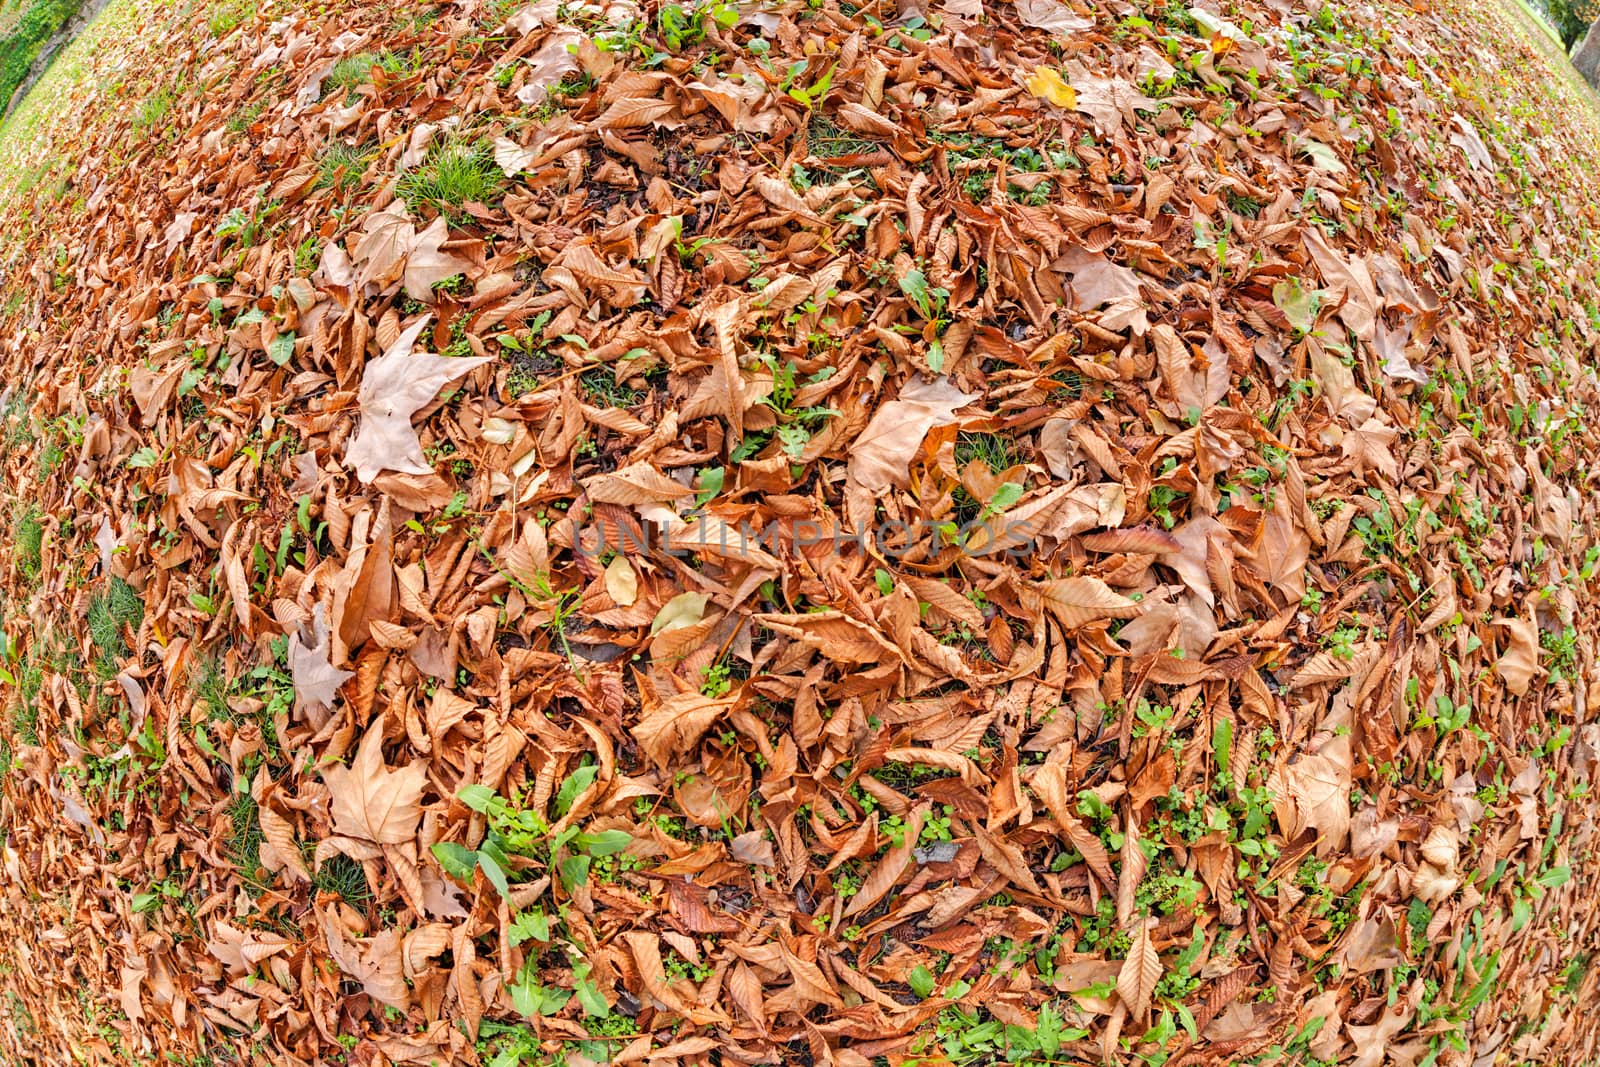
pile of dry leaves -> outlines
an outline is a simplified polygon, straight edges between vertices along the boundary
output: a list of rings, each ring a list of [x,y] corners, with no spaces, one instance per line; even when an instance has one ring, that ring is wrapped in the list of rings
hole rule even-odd
[[[1595,1056],[1596,926],[1592,817],[1595,519],[1586,410],[1596,402],[1600,308],[1582,245],[1595,215],[1587,106],[1489,13],[1363,7],[1018,0],[461,4],[394,11],[289,3],[162,14],[13,207],[4,339],[11,551],[6,556],[2,1044],[14,1063],[533,1064],[1545,1064]]]

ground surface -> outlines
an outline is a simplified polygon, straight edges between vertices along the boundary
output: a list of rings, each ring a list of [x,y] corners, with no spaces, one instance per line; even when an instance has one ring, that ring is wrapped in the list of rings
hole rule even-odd
[[[986,1063],[1594,1064],[1599,864],[1594,854],[1595,502],[1597,124],[1592,99],[1518,13],[1450,6],[1063,7],[1052,0],[873,7],[445,6],[206,6],[115,0],[0,133],[0,245],[7,517],[0,1043],[10,1063]]]

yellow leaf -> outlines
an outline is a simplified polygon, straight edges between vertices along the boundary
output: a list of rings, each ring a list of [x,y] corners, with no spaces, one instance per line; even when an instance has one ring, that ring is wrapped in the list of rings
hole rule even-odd
[[[706,605],[709,599],[708,594],[698,593],[683,593],[672,598],[660,610],[653,621],[650,631],[651,636],[696,624],[704,617]]]
[[[638,584],[637,576],[625,557],[617,554],[604,571],[604,582],[607,592],[618,605],[624,607],[631,606],[637,600]]]
[[[1076,91],[1063,80],[1059,72],[1053,68],[1038,67],[1028,79],[1026,87],[1031,94],[1061,108],[1070,110],[1076,107],[1077,97]]]

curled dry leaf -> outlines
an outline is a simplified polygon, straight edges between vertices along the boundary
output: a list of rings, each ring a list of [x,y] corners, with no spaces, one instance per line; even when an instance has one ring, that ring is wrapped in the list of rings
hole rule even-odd
[[[402,1012],[410,1008],[411,996],[403,974],[402,932],[396,929],[387,929],[368,939],[357,941],[349,940],[341,927],[341,921],[331,912],[322,912],[321,917],[329,954],[342,971],[378,1002]]]
[[[1099,578],[1081,576],[1041,583],[1039,589],[1045,605],[1066,628],[1074,629],[1099,620],[1135,617],[1142,609],[1139,603],[1117,593]]]
[[[1351,756],[1348,734],[1333,739],[1315,754],[1299,758],[1283,767],[1283,777],[1290,802],[1287,819],[1280,816],[1286,837],[1292,840],[1309,828],[1317,831],[1317,854],[1324,855],[1343,847],[1350,828]]]
[[[1527,693],[1538,667],[1539,648],[1536,627],[1525,619],[1501,619],[1494,621],[1494,625],[1502,629],[1507,639],[1505,650],[1495,664],[1495,672],[1504,682],[1511,693],[1519,696]]]
[[[737,695],[720,698],[707,697],[698,692],[686,692],[670,697],[645,713],[631,730],[641,750],[660,767],[667,767],[676,756],[691,749],[716,720],[732,709],[738,702]]]

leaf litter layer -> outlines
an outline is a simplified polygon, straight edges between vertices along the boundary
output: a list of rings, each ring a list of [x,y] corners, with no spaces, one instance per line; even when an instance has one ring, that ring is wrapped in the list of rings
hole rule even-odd
[[[1016,4],[583,7],[542,1],[525,7],[139,9],[148,37],[94,57],[81,128],[11,158],[5,431],[14,535],[6,588],[4,1046],[17,1063],[1220,1063],[1427,1064],[1579,1062],[1596,1054],[1592,824],[1593,524],[1585,411],[1594,400],[1593,106],[1489,13],[1448,8]]]

